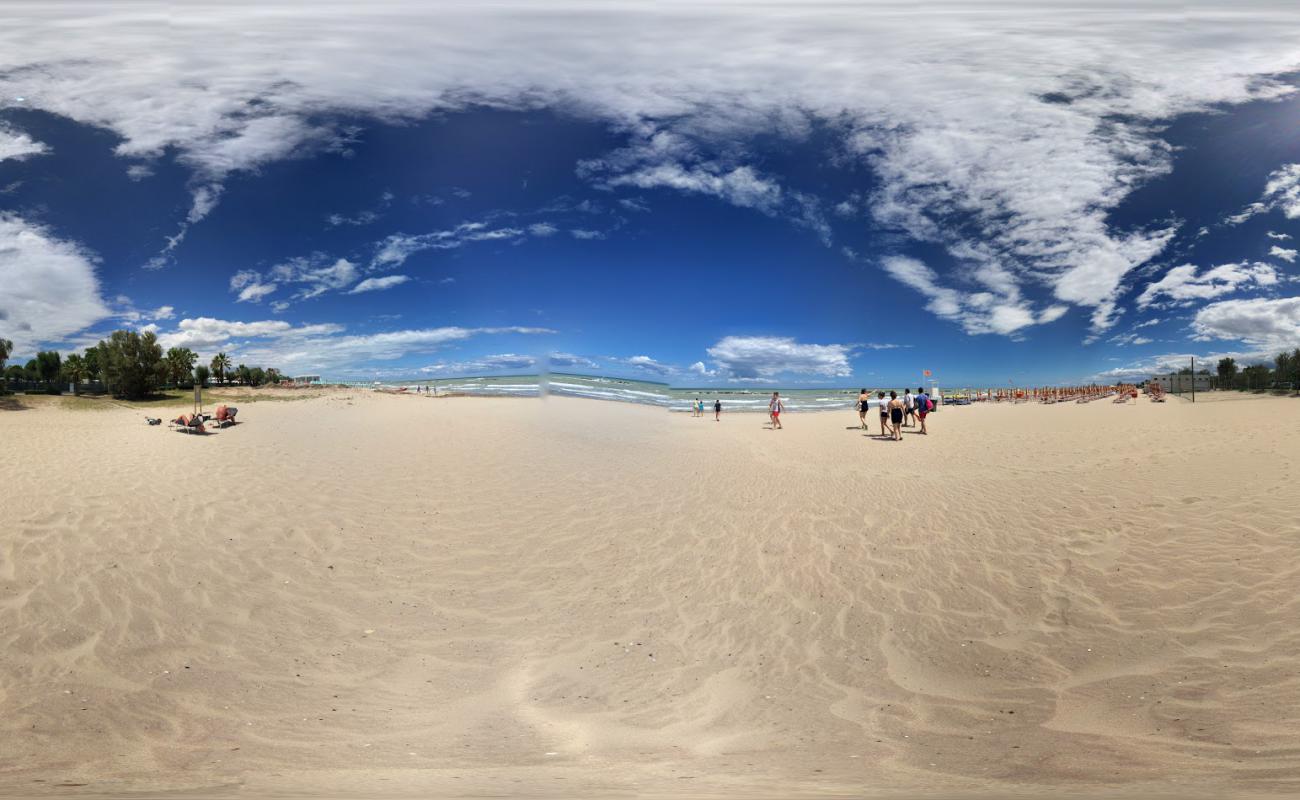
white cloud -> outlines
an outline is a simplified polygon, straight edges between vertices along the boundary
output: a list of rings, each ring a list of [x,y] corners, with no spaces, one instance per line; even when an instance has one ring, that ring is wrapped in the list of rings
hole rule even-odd
[[[569,353],[559,352],[553,352],[548,355],[549,365],[554,368],[575,368],[598,369],[601,364],[589,358]]]
[[[1300,163],[1295,163],[1284,166],[1270,175],[1265,187],[1264,200],[1270,207],[1280,209],[1286,217],[1291,219],[1300,218]]]
[[[95,256],[75,243],[58,239],[48,230],[12,214],[0,213],[0,335],[15,342],[15,355],[34,353],[42,344],[61,340],[110,315],[111,311],[101,298],[99,284],[95,271]]]
[[[710,357],[727,376],[736,379],[770,379],[783,374],[808,375],[822,377],[847,377],[853,373],[848,360],[852,350],[850,346],[838,344],[805,344],[788,337],[764,336],[727,336],[706,350]]]
[[[1012,334],[1026,327],[1055,321],[1068,310],[1068,306],[1054,305],[1037,312],[1021,297],[1018,285],[1006,272],[991,265],[981,276],[985,289],[991,288],[996,291],[980,291],[958,290],[941,285],[935,271],[917,259],[892,255],[882,260],[881,265],[888,274],[928,298],[927,310],[939,317],[958,322],[968,334]]]
[[[343,326],[328,323],[295,326],[281,319],[246,322],[202,317],[182,320],[174,331],[160,333],[159,340],[164,347],[189,347],[206,359],[220,350],[243,362],[292,370],[356,370],[368,362],[397,360],[408,355],[431,352],[475,337],[493,335],[538,335],[554,333],[550,329],[523,326],[470,328],[456,327],[404,330],[361,335],[345,335]]]
[[[154,320],[169,320],[175,317],[175,310],[173,306],[167,305],[159,307],[151,312],[148,312],[148,317]]]
[[[1293,249],[1284,248],[1279,246],[1272,246],[1269,252],[1270,256],[1284,260],[1290,263],[1294,263],[1300,251]]]
[[[555,226],[551,224],[543,222],[530,225],[527,231],[532,235],[538,237],[548,237],[557,233],[559,229]]]
[[[1288,234],[1270,231],[1267,232],[1267,236],[1272,239],[1282,241],[1289,240],[1293,237]]]
[[[49,152],[49,148],[43,143],[33,140],[28,134],[11,129],[0,123],[0,162],[11,159],[20,160],[33,155],[41,155]]]
[[[461,361],[441,362],[419,368],[416,372],[425,375],[443,375],[464,376],[505,371],[532,370],[537,362],[533,356],[514,354],[496,354],[484,356],[480,358]]]
[[[410,276],[402,275],[391,275],[383,277],[365,279],[351,289],[347,294],[357,294],[365,292],[389,289],[407,282],[411,280]]]
[[[262,298],[276,291],[277,285],[273,283],[268,283],[254,282],[245,286],[239,291],[236,302],[249,302],[256,303],[260,302]]]
[[[764,171],[748,148],[760,135],[803,140],[816,128],[833,130],[841,156],[873,170],[880,188],[865,201],[876,220],[951,249],[986,243],[982,260],[958,259],[963,278],[992,271],[1007,286],[1047,285],[1061,303],[1091,308],[1096,329],[1111,325],[1124,276],[1163,247],[1167,231],[1113,230],[1106,217],[1136,185],[1170,168],[1160,123],[1177,115],[1289,91],[1277,78],[1300,63],[1300,10],[1280,3],[1145,2],[1120,14],[1102,14],[1087,5],[909,5],[878,14],[840,3],[801,7],[798,16],[778,4],[632,2],[571,8],[394,2],[380,8],[280,2],[260,3],[253,36],[246,6],[214,5],[177,17],[169,1],[124,4],[31,4],[0,29],[0,93],[28,95],[31,105],[118,133],[120,156],[140,160],[173,150],[202,186],[216,186],[233,170],[251,170],[346,136],[324,120],[363,117],[400,121],[475,104],[514,108],[553,107],[605,123],[630,137],[627,150],[598,160],[589,177],[608,187],[646,186],[705,194],[782,216],[825,233],[816,208]],[[995,290],[985,327],[1015,331],[1042,317]],[[1287,186],[1278,186],[1279,208],[1300,210]],[[526,51],[527,60],[496,57]],[[78,36],[64,33],[74,19]]]
[[[1134,325],[1132,330],[1138,330],[1149,327],[1155,326],[1163,321],[1161,318],[1154,318],[1144,322]]]
[[[281,313],[288,309],[290,305],[288,302],[280,301],[275,301],[270,304],[270,307],[273,313]]]
[[[283,284],[299,284],[303,286],[293,295],[294,299],[300,300],[313,298],[330,291],[342,289],[352,284],[359,275],[357,265],[346,259],[341,258],[329,263],[329,258],[317,252],[310,257],[297,257],[272,267],[268,272],[268,278]]]
[[[676,367],[662,363],[646,355],[638,355],[623,359],[611,359],[620,363],[625,364],[662,377],[670,376],[678,371]]]
[[[236,302],[259,302],[264,297],[276,291],[279,287],[296,285],[300,287],[291,298],[295,300],[311,299],[330,291],[342,290],[352,284],[360,276],[357,265],[346,259],[332,260],[323,253],[315,253],[306,257],[295,257],[272,267],[264,274],[254,270],[240,270],[230,278],[230,290],[238,293]],[[389,288],[385,285],[369,288]]]
[[[605,234],[599,231],[584,229],[573,229],[569,231],[573,238],[581,240],[590,240],[605,239]]]
[[[1237,340],[1266,349],[1300,346],[1300,296],[1290,298],[1234,300],[1217,302],[1206,306],[1198,311],[1193,321],[1193,329],[1198,340]]]
[[[1159,281],[1149,284],[1137,300],[1138,308],[1145,308],[1163,296],[1176,303],[1217,297],[1253,286],[1270,286],[1278,283],[1277,271],[1268,264],[1243,262],[1216,266],[1199,273],[1196,265],[1186,264],[1172,268]]]
[[[461,223],[453,228],[417,235],[399,234],[391,235],[377,245],[375,254],[370,265],[371,270],[401,266],[412,255],[427,250],[446,250],[459,248],[469,242],[496,241],[514,239],[524,235],[524,230],[509,227],[491,228],[481,222]],[[550,233],[541,233],[544,237]]]
[[[690,365],[689,371],[703,377],[712,377],[717,375],[719,371],[708,369],[704,362],[698,361]]]

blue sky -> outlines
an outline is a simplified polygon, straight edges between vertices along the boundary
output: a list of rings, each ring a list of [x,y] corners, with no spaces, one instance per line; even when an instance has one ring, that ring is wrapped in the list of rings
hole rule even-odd
[[[930,369],[943,384],[1057,383],[1130,376],[1228,353],[1248,362],[1300,344],[1300,79],[1300,14],[1284,4],[1247,4],[1227,13],[1198,3],[1101,10],[970,3],[941,9],[886,5],[870,15],[849,4],[806,7],[664,4],[473,6],[394,2],[378,10],[285,3],[194,6],[109,2],[87,9],[51,3],[18,11],[0,33],[0,330],[23,360],[38,348],[80,349],[117,327],[155,330],[165,345],[229,353],[236,361],[343,378],[435,377],[558,370],[623,375],[680,384],[898,385]]]

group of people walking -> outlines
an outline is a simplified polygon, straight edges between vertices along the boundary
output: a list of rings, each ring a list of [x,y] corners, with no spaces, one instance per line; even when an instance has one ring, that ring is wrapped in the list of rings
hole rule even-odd
[[[701,417],[705,416],[705,402],[697,397],[691,407],[693,417]],[[720,399],[715,399],[714,406],[715,421],[720,421],[720,417],[722,406]]]
[[[875,400],[879,410],[880,436],[897,441],[902,441],[901,427],[913,427],[919,424],[919,434],[928,435],[926,420],[928,415],[934,408],[934,402],[925,391],[923,387],[919,387],[915,395],[907,388],[903,397],[899,397],[896,391],[890,391],[887,399],[884,391],[879,391]],[[872,399],[869,392],[864,387],[860,392],[858,403],[859,416],[862,429],[869,429],[867,417]]]
[[[887,399],[885,391],[879,391],[874,399],[865,388],[860,390],[857,406],[862,429],[868,430],[867,414],[873,401],[878,407],[881,437],[898,441],[902,440],[901,428],[919,426],[919,434],[928,435],[926,419],[935,406],[934,402],[923,387],[919,387],[914,395],[908,388],[900,399],[896,391],[890,391]],[[769,402],[770,430],[782,430],[781,416],[785,407],[779,392],[774,391]],[[705,417],[705,401],[697,397],[691,405],[692,417]],[[722,406],[720,398],[714,400],[715,421],[720,421]]]

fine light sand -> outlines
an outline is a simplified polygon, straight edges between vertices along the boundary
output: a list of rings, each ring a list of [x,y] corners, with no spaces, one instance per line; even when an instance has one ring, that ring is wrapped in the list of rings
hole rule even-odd
[[[21,795],[87,796],[155,791],[165,796],[359,795],[740,796],[1196,795],[1282,795],[1300,792],[1300,473],[1300,400],[1235,397],[1203,402],[947,408],[932,418],[933,435],[892,444],[857,432],[854,412],[791,415],[780,433],[755,414],[699,419],[645,407],[577,400],[437,399],[337,392],[308,401],[246,404],[238,426],[200,439],[143,424],[141,410],[68,411],[51,402],[31,410],[0,410],[0,791]]]

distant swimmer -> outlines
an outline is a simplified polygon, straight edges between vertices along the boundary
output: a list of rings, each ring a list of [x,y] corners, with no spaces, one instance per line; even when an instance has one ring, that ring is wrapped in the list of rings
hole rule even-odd
[[[769,411],[773,430],[783,429],[780,420],[780,415],[783,409],[783,405],[778,392],[773,392],[772,398],[769,404]]]
[[[858,409],[859,417],[862,429],[868,429],[866,418],[869,408],[870,395],[864,387],[860,392],[858,400]]]
[[[904,401],[900,400],[895,391],[890,391],[890,397],[889,408],[892,437],[895,441],[901,441],[902,439],[900,427],[904,417]]]
[[[715,421],[720,421],[720,417],[722,406],[720,399],[715,399],[714,407],[715,417]]]
[[[888,426],[889,412],[887,403],[885,400],[885,392],[879,390],[878,395],[878,402],[880,426],[880,435],[883,437],[889,435]]]

